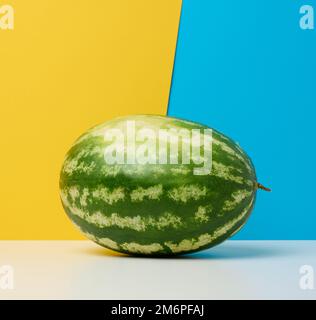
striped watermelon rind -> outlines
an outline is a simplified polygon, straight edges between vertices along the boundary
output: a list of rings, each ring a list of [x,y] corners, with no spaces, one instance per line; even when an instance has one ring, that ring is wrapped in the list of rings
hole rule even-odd
[[[107,248],[124,253],[136,255],[164,256],[194,252],[217,245],[235,233],[244,225],[254,206],[258,186],[254,167],[250,159],[242,149],[229,138],[213,129],[212,170],[209,175],[192,175],[195,164],[130,165],[126,164],[108,165],[104,159],[104,151],[106,144],[104,137],[105,131],[112,128],[124,129],[125,121],[134,120],[138,128],[149,127],[154,130],[165,129],[207,129],[204,125],[169,117],[148,115],[137,115],[118,118],[92,128],[77,140],[66,155],[60,175],[60,195],[65,212],[86,237]]]

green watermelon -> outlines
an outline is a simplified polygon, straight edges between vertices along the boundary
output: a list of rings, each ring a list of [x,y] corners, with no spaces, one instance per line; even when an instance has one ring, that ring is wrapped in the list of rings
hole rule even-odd
[[[200,124],[166,116],[144,115],[136,115],[114,119],[94,127],[78,138],[65,157],[60,176],[60,196],[65,211],[71,220],[86,237],[107,248],[124,253],[151,256],[164,256],[187,253],[205,249],[220,243],[238,231],[244,224],[253,209],[257,188],[265,188],[257,182],[254,166],[249,158],[241,148],[229,138],[217,131]]]

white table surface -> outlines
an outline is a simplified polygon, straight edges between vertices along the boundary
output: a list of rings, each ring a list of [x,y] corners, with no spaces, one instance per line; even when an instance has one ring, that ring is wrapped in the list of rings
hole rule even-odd
[[[0,266],[9,265],[14,269],[14,289],[8,290],[0,289],[0,299],[316,299],[316,290],[301,290],[299,283],[301,275],[299,271],[302,265],[310,265],[316,270],[316,241],[228,241],[212,249],[189,255],[163,259],[120,256],[89,241],[0,241]]]

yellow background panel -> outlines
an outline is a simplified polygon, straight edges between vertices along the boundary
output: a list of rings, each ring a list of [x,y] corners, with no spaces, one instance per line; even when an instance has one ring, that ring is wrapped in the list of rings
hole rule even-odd
[[[15,10],[15,30],[0,30],[0,146],[1,150],[0,165],[0,239],[81,239],[80,234],[71,224],[64,213],[59,200],[58,189],[59,172],[64,156],[74,139],[90,127],[118,115],[138,113],[166,113],[180,11],[180,0],[95,0],[86,1],[70,0],[21,0],[9,1],[5,4],[11,4]]]

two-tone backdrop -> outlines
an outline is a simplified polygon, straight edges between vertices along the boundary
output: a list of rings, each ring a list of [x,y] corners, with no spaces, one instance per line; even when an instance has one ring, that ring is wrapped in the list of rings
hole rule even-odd
[[[81,239],[80,235],[73,227],[64,213],[59,200],[58,189],[59,170],[65,153],[74,139],[91,126],[119,115],[138,113],[167,114],[204,123],[232,137],[248,152],[256,167],[259,181],[273,189],[272,193],[259,192],[255,210],[248,223],[235,238],[242,239],[316,239],[315,180],[315,166],[316,160],[314,123],[316,116],[316,31],[312,27],[312,10],[306,18],[304,8],[316,8],[316,1],[229,0],[225,1],[162,0],[156,1],[139,0],[78,2],[74,1],[7,0],[14,10],[14,30],[0,29],[0,120],[1,175],[0,192],[0,239]]]

